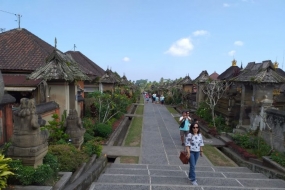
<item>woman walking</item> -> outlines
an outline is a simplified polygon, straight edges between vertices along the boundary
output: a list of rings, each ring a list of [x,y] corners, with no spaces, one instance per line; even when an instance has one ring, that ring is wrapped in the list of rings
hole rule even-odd
[[[202,136],[200,133],[199,123],[192,123],[190,127],[190,132],[187,136],[185,142],[185,144],[187,152],[187,156],[189,159],[190,166],[189,173],[189,179],[192,183],[192,184],[196,186],[198,185],[197,183],[195,171],[196,164],[200,154],[201,157],[203,152],[202,146],[203,147],[204,145]]]

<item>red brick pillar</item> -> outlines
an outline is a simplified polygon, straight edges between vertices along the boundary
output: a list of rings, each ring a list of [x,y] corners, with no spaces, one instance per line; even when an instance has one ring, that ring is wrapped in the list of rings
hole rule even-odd
[[[10,104],[6,104],[4,110],[5,108],[6,118],[5,120],[6,124],[7,140],[8,141],[10,140],[13,134],[13,118],[12,105]]]

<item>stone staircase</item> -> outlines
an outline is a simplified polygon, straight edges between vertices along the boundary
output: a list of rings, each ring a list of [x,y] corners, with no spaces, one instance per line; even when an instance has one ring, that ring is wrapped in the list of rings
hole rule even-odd
[[[144,190],[172,190],[199,189],[207,190],[242,189],[255,190],[262,189],[270,190],[285,189],[285,181],[278,179],[269,179],[263,174],[250,172],[252,171],[244,167],[226,167],[204,166],[197,166],[196,171],[197,179],[199,186],[193,186],[188,179],[188,175],[189,165],[162,165],[140,164],[111,164],[106,169],[104,173],[102,173],[97,182],[95,182],[90,186],[89,190],[117,190],[121,189]]]

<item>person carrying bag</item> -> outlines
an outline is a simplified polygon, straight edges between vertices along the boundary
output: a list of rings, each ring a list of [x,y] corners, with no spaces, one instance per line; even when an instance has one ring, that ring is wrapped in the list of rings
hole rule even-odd
[[[202,148],[204,145],[202,136],[200,132],[200,128],[198,123],[192,123],[190,127],[190,132],[187,136],[185,142],[186,149],[187,153],[187,157],[189,160],[190,166],[189,170],[189,174],[188,178],[193,183],[191,184],[196,186],[198,185],[197,183],[195,171],[196,164],[200,155],[202,157],[203,150]]]

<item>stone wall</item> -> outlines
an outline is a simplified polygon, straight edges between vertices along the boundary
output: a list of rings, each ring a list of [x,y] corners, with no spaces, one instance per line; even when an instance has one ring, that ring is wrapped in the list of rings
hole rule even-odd
[[[274,109],[267,109],[266,112],[266,121],[268,125],[262,132],[262,137],[270,146],[272,141],[274,149],[279,150],[277,151],[284,152],[285,150],[285,137],[284,139],[285,133],[285,111],[278,110]],[[271,127],[271,131],[270,129]]]

